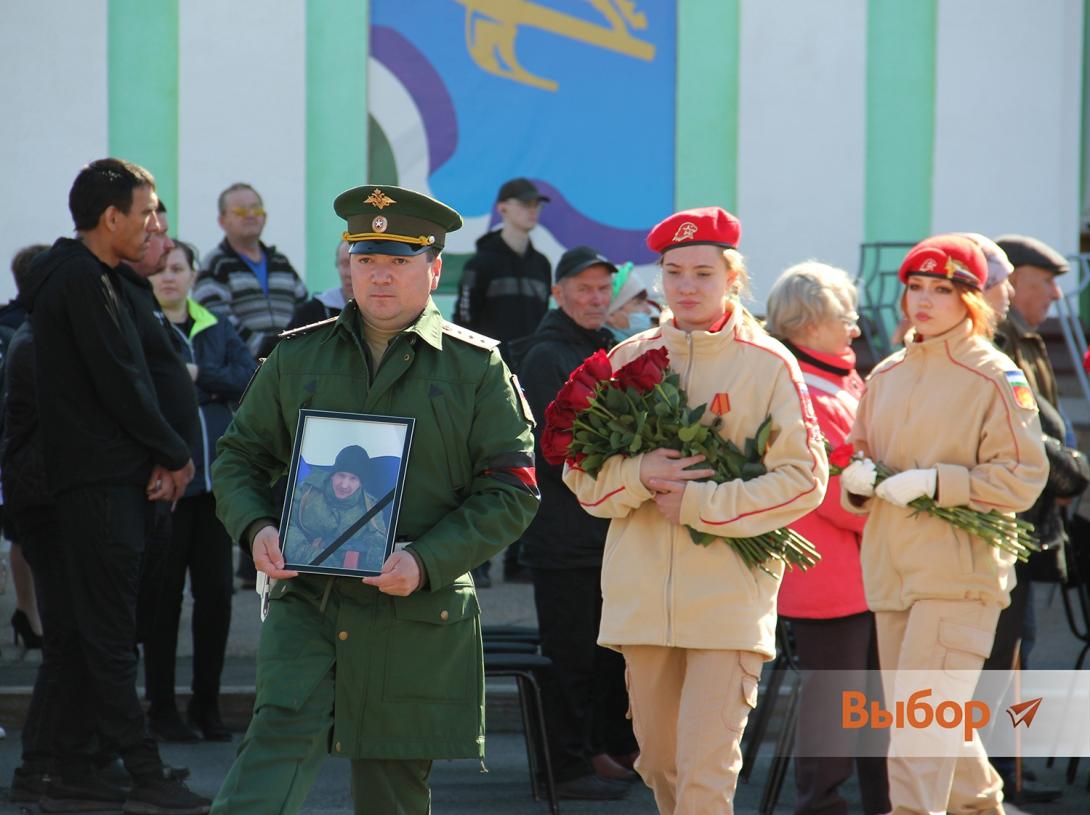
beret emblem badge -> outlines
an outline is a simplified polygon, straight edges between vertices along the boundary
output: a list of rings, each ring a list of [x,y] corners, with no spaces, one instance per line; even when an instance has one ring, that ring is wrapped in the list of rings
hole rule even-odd
[[[697,226],[691,222],[685,222],[680,224],[671,242],[678,242],[690,240],[697,234]]]
[[[933,258],[928,258],[922,262],[919,269],[920,272],[933,273],[937,267],[937,261]]]

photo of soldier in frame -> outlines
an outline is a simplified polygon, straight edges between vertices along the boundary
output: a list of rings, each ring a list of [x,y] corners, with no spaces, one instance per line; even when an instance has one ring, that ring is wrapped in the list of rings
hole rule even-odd
[[[300,412],[290,469],[281,530],[285,568],[304,572],[350,576],[377,575],[393,548],[414,419],[308,410]]]

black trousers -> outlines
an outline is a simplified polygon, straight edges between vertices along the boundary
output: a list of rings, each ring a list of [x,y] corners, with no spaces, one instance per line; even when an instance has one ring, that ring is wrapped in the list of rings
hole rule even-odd
[[[636,751],[637,745],[627,713],[628,701],[624,678],[625,664],[621,654],[596,645],[602,609],[599,568],[560,570],[532,569],[534,592],[543,654],[554,662],[554,669],[544,682],[543,693],[550,753],[555,778],[560,782],[593,773],[588,757],[602,753],[621,755]]]
[[[150,634],[144,646],[146,694],[152,706],[151,715],[155,716],[158,710],[175,704],[175,660],[185,580],[188,571],[193,602],[192,631],[194,657],[191,689],[196,700],[211,704],[217,700],[230,625],[233,584],[231,539],[216,516],[215,498],[210,492],[179,500],[173,515],[171,539],[164,560]]]
[[[64,722],[59,740],[62,755],[79,751],[79,745],[92,744],[96,727],[106,741],[116,746],[129,773],[136,778],[157,775],[163,770],[157,746],[147,732],[144,714],[137,694],[136,607],[149,506],[141,486],[94,485],[69,491],[57,497],[56,508],[60,543],[65,553],[64,561],[72,615],[56,620],[65,644],[75,641],[86,665],[90,686],[95,695],[95,720],[77,718]]]
[[[1031,597],[1031,583],[1029,569],[1024,563],[1016,562],[1015,567],[1017,584],[1010,592],[1010,603],[1000,614],[991,653],[983,666],[984,670],[1006,671],[1015,668],[1015,655],[1023,639],[1024,630]],[[1011,778],[1016,770],[1014,757],[989,755],[989,760],[995,769],[1006,779]],[[1026,654],[1020,654],[1019,664],[1023,667],[1027,667]]]
[[[141,562],[136,611],[137,643],[146,643],[151,636],[157,607],[161,593],[164,573],[171,544],[173,515],[170,502],[161,501],[148,504],[145,518],[144,549]]]
[[[51,508],[19,514],[18,539],[32,572],[43,631],[42,660],[38,670],[22,734],[22,767],[29,773],[59,773],[63,775],[81,775],[90,768],[94,744],[90,741],[78,744],[69,736],[63,750],[59,742],[72,719],[81,721],[72,732],[86,732],[95,730],[95,695],[90,675],[80,647],[78,631],[72,623],[75,614],[69,590],[65,559],[65,547],[61,545],[55,514]]]
[[[797,815],[846,815],[849,810],[847,802],[839,793],[838,787],[851,776],[854,764],[860,788],[864,815],[877,815],[891,810],[885,757],[852,757],[851,743],[846,743],[842,757],[795,757],[795,772],[797,792],[796,811]],[[799,665],[803,672],[814,670],[879,670],[878,653],[873,613],[865,612],[847,617],[824,619],[791,619]],[[816,733],[829,740],[847,732],[840,728],[839,711],[830,711],[828,704],[808,703],[806,683],[800,698],[798,727],[799,739]]]

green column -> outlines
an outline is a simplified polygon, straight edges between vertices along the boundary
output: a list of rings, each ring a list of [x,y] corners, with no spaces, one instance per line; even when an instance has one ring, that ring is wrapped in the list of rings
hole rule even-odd
[[[916,241],[928,235],[931,229],[932,185],[935,99],[937,0],[869,0],[867,24],[865,230],[866,241]]]
[[[344,222],[336,216],[332,208],[333,199],[347,188],[367,183],[367,104],[366,85],[369,36],[369,3],[365,0],[306,0],[306,272],[308,289],[319,291],[337,284],[334,256],[337,241],[344,228]]]
[[[158,193],[168,208],[173,232],[177,233],[178,225],[178,0],[109,0],[107,32],[108,80],[108,151],[113,156],[131,161],[148,168],[156,178]]]
[[[740,0],[677,0],[677,61],[675,203],[677,208],[719,205],[736,212],[737,198]]]

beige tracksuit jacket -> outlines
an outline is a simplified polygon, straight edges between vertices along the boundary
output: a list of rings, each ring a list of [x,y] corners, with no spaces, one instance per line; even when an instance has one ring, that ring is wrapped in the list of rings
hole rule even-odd
[[[936,502],[945,507],[965,505],[980,511],[996,510],[1013,515],[1030,507],[1044,486],[1048,470],[1035,403],[1019,387],[1019,371],[1016,365],[985,338],[971,333],[969,321],[943,334],[916,343],[910,331],[905,348],[884,360],[872,372],[849,440],[857,450],[897,471],[915,468],[937,469]],[[861,554],[865,591],[869,607],[876,611],[902,611],[921,599],[976,600],[1007,606],[1014,582],[1013,557],[941,520],[871,497],[858,507],[845,493],[841,499],[846,510],[869,515],[864,531]]]
[[[729,546],[718,541],[707,547],[694,544],[685,528],[664,518],[639,478],[640,457],[616,456],[607,460],[595,480],[579,469],[565,466],[564,479],[589,514],[612,519],[605,545],[602,568],[603,608],[599,642],[603,646],[650,645],[754,651],[771,660],[775,653],[776,599],[783,567],[777,560],[768,562],[774,576],[747,568]],[[668,348],[671,371],[679,373],[691,407],[707,402],[706,425],[716,418],[712,405],[722,411],[722,434],[741,446],[771,414],[774,428],[765,458],[768,474],[745,482],[689,482],[684,493],[681,521],[700,531],[744,538],[783,527],[817,507],[823,499],[829,469],[806,388],[793,355],[735,307],[720,332],[683,332],[666,319],[664,325],[638,334],[615,347],[610,355],[614,371],[654,347]]]

